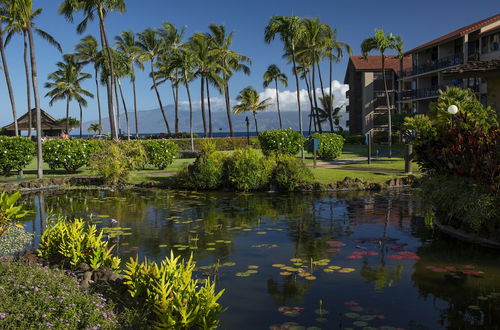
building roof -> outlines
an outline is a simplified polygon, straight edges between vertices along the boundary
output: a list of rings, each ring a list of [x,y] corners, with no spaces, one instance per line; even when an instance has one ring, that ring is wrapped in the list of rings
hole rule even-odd
[[[43,110],[41,110],[41,121],[42,130],[46,131],[49,130],[65,130],[65,125],[60,123],[53,117]],[[17,123],[18,121],[18,128],[21,130],[28,130],[29,125],[29,121],[28,112],[22,116],[18,118]],[[36,128],[36,109],[31,109],[32,119],[32,128]],[[3,129],[10,131],[14,131],[15,127],[13,122],[11,124],[4,126]]]
[[[376,71],[382,69],[382,58],[379,54],[379,56],[368,56],[366,59],[362,56],[351,56],[350,59],[356,70]],[[390,69],[399,74],[400,68],[400,61],[396,55],[385,55],[385,63],[386,69]],[[403,70],[411,68],[412,64],[411,56],[406,56],[403,61]]]
[[[470,61],[464,64],[457,67],[446,69],[441,72],[442,74],[451,78],[456,79],[468,77],[477,77],[500,76],[500,62],[499,58],[494,60],[476,61]]]
[[[489,34],[489,33],[497,31],[500,31],[500,25],[497,26],[481,32],[481,35]]]
[[[477,22],[461,28],[440,37],[417,47],[406,52],[406,54],[410,54],[427,47],[441,42],[454,37],[463,36],[469,33],[500,20],[500,14],[495,15]]]

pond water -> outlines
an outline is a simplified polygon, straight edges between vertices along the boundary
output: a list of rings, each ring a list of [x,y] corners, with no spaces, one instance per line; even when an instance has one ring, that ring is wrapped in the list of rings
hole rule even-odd
[[[171,250],[186,257],[192,253],[199,269],[197,276],[216,276],[218,289],[226,289],[220,302],[229,309],[221,315],[221,329],[337,329],[341,328],[366,329],[471,329],[494,329],[500,325],[500,253],[460,242],[443,236],[426,224],[424,208],[412,192],[336,194],[249,194],[143,191],[114,192],[92,191],[61,191],[27,196],[25,202],[37,211],[25,224],[26,228],[39,234],[45,223],[45,214],[61,213],[70,216],[90,218],[109,232],[123,261],[136,256],[161,261]]]

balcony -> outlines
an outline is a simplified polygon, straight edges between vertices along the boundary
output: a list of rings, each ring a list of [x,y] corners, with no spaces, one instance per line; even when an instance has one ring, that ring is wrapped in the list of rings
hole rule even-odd
[[[374,109],[381,108],[387,108],[387,101],[385,96],[381,97],[376,97],[373,101],[373,107]],[[391,92],[390,96],[391,108],[395,107],[394,106],[394,101]]]
[[[428,63],[418,65],[410,69],[403,71],[403,77],[413,76],[442,69],[453,66],[463,64],[464,62],[464,58],[463,53],[458,53],[453,55],[452,55],[435,60]]]
[[[429,88],[425,88],[414,90],[409,90],[399,93],[399,101],[412,101],[422,99],[430,98],[434,98],[439,96],[439,89],[444,90],[448,87],[452,87],[467,88],[471,89],[477,93],[478,93],[480,89],[480,84],[476,85],[464,87],[463,83],[459,84],[447,84],[433,87]]]

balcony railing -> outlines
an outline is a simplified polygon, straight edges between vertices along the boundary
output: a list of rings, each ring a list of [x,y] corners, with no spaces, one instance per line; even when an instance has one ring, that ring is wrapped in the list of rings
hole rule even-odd
[[[464,58],[463,53],[459,53],[452,55],[435,60],[428,63],[421,64],[416,66],[410,69],[403,71],[403,76],[405,77],[412,76],[429,72],[446,68],[452,66],[459,65],[464,63]]]
[[[452,87],[467,88],[471,89],[475,92],[479,92],[479,84],[471,86],[466,86],[462,83],[460,84],[447,84],[433,87],[429,88],[425,88],[414,90],[410,90],[399,93],[399,100],[402,101],[414,100],[419,99],[436,97],[439,96],[439,89],[444,90],[448,87]]]

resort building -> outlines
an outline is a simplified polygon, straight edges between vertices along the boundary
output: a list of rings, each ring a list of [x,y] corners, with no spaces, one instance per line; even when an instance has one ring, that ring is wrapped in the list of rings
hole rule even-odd
[[[491,17],[469,25],[459,29],[412,49],[405,53],[412,58],[412,66],[404,70],[400,81],[403,88],[398,101],[402,106],[411,108],[414,113],[427,113],[431,102],[439,96],[438,89],[444,89],[448,86],[454,86],[462,88],[470,88],[474,90],[483,104],[495,105],[497,101],[492,99],[494,88],[488,88],[488,79],[490,84],[497,84],[498,77],[495,73],[496,69],[492,68],[500,57],[500,14]],[[487,68],[487,75],[482,75],[476,71]]]
[[[376,134],[379,131],[387,132],[388,122],[388,111],[383,78],[382,65],[382,60],[381,56],[369,56],[365,58],[362,56],[351,56],[348,65],[344,81],[345,84],[349,84],[349,90],[345,93],[350,102],[346,109],[349,114],[349,120],[347,124],[350,134],[365,134],[369,132]],[[408,70],[411,66],[411,57],[405,57],[403,61],[392,55],[385,55],[385,66],[387,85],[389,91],[391,108],[392,114],[410,111],[401,104],[397,104],[397,92],[399,89],[399,78],[402,70]]]

